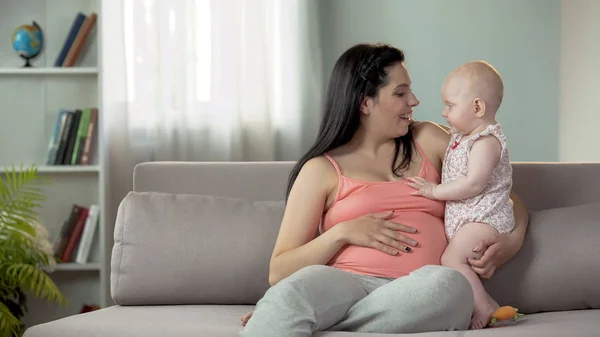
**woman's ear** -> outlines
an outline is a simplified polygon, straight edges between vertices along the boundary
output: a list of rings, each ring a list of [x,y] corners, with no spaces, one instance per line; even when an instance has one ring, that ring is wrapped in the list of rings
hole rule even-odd
[[[360,112],[365,115],[369,115],[370,113],[370,109],[372,105],[373,102],[371,98],[367,96],[362,95],[361,98],[360,108]]]
[[[481,118],[485,115],[486,109],[486,105],[484,100],[480,98],[476,98],[473,102],[473,106],[475,114],[475,115],[477,118]]]

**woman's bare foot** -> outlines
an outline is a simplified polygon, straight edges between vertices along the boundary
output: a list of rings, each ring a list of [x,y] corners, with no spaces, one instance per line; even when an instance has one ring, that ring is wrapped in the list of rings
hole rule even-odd
[[[253,312],[254,311],[252,311],[245,313],[241,318],[242,327],[243,326],[245,326],[252,316]]]
[[[482,329],[486,327],[490,322],[493,314],[499,307],[496,301],[494,300],[488,295],[488,301],[482,305],[475,306],[470,325],[470,329],[474,330],[477,329]]]

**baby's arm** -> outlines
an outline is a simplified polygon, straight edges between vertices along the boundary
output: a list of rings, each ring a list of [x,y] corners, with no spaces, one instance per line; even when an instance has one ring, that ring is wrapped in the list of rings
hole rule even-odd
[[[494,167],[498,164],[501,154],[501,145],[495,137],[491,136],[485,136],[475,141],[472,147],[469,156],[468,170],[466,175],[452,182],[441,184],[437,184],[426,181],[419,177],[406,178],[411,181],[410,185],[418,190],[413,193],[413,195],[421,195],[431,199],[444,200],[460,200],[474,196],[481,192],[487,185],[492,175]]]

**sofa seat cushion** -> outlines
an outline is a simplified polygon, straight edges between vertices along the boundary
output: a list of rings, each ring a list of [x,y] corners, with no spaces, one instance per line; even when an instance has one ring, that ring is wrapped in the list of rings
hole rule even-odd
[[[579,310],[556,312],[550,312],[527,315],[523,317],[515,324],[511,326],[472,331],[467,331],[463,337],[498,337],[502,336],[521,337],[531,337],[535,336],[554,337],[596,337],[600,336],[600,329],[597,324],[600,319],[600,310],[595,309],[589,310]]]
[[[84,336],[105,337],[117,337],[121,336],[134,337],[163,337],[167,336],[190,337],[237,337],[243,327],[240,321],[241,316],[246,312],[251,310],[255,307],[251,305],[183,305],[161,306],[120,306],[116,305],[104,309],[68,317],[29,328],[23,337],[80,337]]]
[[[96,311],[69,317],[32,327],[27,330],[24,337],[79,337],[83,336],[106,337],[162,337],[167,336],[190,337],[237,337],[242,329],[240,318],[243,313],[253,309],[253,306],[243,305],[186,305],[182,306],[114,306]],[[436,332],[420,334],[379,334],[336,332],[317,332],[314,337],[388,337],[392,336],[415,337],[456,337],[460,336],[473,337],[504,336],[524,337],[533,336],[561,336],[583,337],[600,336],[597,323],[600,319],[600,310],[586,310],[582,311],[557,312],[527,315],[513,326],[473,331]]]

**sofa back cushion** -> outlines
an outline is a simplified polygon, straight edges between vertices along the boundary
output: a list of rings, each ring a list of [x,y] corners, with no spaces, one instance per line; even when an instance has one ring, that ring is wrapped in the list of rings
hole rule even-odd
[[[268,288],[268,272],[269,262],[284,211],[284,201],[252,201],[243,199],[198,195],[159,193],[154,192],[130,192],[121,202],[118,212],[114,237],[115,241],[111,264],[111,295],[117,305],[194,304],[255,304]]]
[[[596,308],[600,310],[600,202],[583,205],[536,211],[530,211],[530,223],[522,248],[515,256],[496,272],[492,279],[485,281],[484,286],[500,305],[510,305],[519,308],[521,312],[528,313]]]
[[[187,303],[254,304],[268,288],[268,266],[284,209],[284,201],[263,201],[283,199],[288,175],[293,162],[235,163],[169,163],[153,162],[138,165],[135,170],[134,183],[135,192],[131,192],[122,202],[118,212],[112,261],[111,287],[113,299],[119,304],[183,304]],[[485,287],[500,304],[512,305],[527,313],[592,308],[600,308],[600,248],[600,178],[600,163],[513,163],[515,188],[530,210],[530,224],[523,246],[514,258],[498,270],[492,279],[484,282]]]

